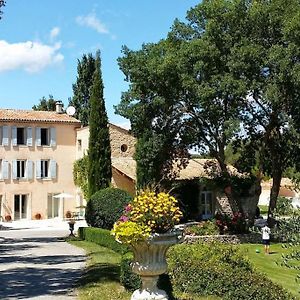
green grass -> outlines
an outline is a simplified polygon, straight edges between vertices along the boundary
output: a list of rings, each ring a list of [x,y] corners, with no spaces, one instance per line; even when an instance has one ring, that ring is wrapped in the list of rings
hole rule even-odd
[[[274,282],[281,285],[292,293],[300,299],[300,286],[299,282],[296,282],[295,279],[299,271],[292,269],[286,267],[281,265],[282,259],[282,254],[286,254],[291,250],[282,248],[282,244],[271,244],[270,249],[270,254],[268,255],[264,254],[263,245],[259,244],[243,244],[239,246],[245,254],[253,264],[258,271],[265,274]],[[256,249],[260,249],[260,253],[256,253]],[[300,262],[297,263],[300,265]]]
[[[87,268],[85,274],[80,280],[78,289],[79,293],[79,299],[86,300],[84,299],[91,300],[97,299],[106,300],[129,300],[131,293],[127,292],[119,283],[120,263],[121,256],[112,250],[105,248],[93,243],[84,241],[68,241],[76,246],[83,248],[86,252],[88,257]]]
[[[267,215],[268,213],[268,205],[258,205],[260,209],[260,214],[263,215]]]

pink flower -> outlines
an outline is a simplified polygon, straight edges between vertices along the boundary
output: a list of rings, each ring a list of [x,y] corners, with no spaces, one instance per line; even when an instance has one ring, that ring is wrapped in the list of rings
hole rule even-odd
[[[123,215],[119,218],[119,221],[124,222],[128,221],[128,217]]]
[[[132,209],[131,205],[129,203],[125,208],[125,212],[130,212]]]

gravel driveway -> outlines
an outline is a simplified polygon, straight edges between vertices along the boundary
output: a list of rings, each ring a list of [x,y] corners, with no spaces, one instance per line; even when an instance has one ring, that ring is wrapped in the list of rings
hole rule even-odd
[[[76,293],[74,290],[74,285],[79,278],[85,265],[85,254],[83,250],[64,242],[63,237],[68,236],[68,230],[53,228],[44,229],[34,228],[25,229],[19,228],[12,228],[9,230],[0,230],[0,299],[76,299]]]

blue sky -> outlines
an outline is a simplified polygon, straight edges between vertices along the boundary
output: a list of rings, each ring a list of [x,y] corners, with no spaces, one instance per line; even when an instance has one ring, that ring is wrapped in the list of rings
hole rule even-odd
[[[119,104],[121,93],[127,89],[123,74],[119,69],[116,60],[121,54],[121,45],[126,45],[131,49],[137,50],[141,47],[142,43],[155,42],[165,37],[176,17],[184,21],[188,8],[197,5],[200,0],[80,0],[8,0],[4,12],[3,18],[0,22],[0,108],[30,109],[44,96],[53,95],[55,99],[62,100],[67,106],[68,98],[72,96],[72,85],[76,80],[77,59],[81,58],[83,53],[95,53],[96,49],[101,49],[103,79],[105,88],[104,93],[108,115],[111,122],[125,126],[126,120],[114,114],[113,105]]]

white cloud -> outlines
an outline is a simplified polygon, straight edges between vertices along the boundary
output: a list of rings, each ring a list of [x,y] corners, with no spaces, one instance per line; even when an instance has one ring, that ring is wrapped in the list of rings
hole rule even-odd
[[[10,44],[4,40],[0,40],[0,72],[18,69],[22,69],[29,73],[33,73],[38,72],[47,67],[51,65],[59,63],[63,61],[64,57],[59,51],[61,44],[57,43],[52,46],[40,43],[41,42],[34,42],[30,41],[18,43],[14,43]]]
[[[95,13],[91,13],[85,16],[78,16],[76,19],[76,21],[79,25],[88,27],[93,29],[97,31],[98,33],[103,34],[109,34],[109,31],[105,25],[96,17]]]
[[[59,34],[60,32],[60,28],[58,27],[54,27],[50,32],[50,39],[51,41],[55,39]]]

